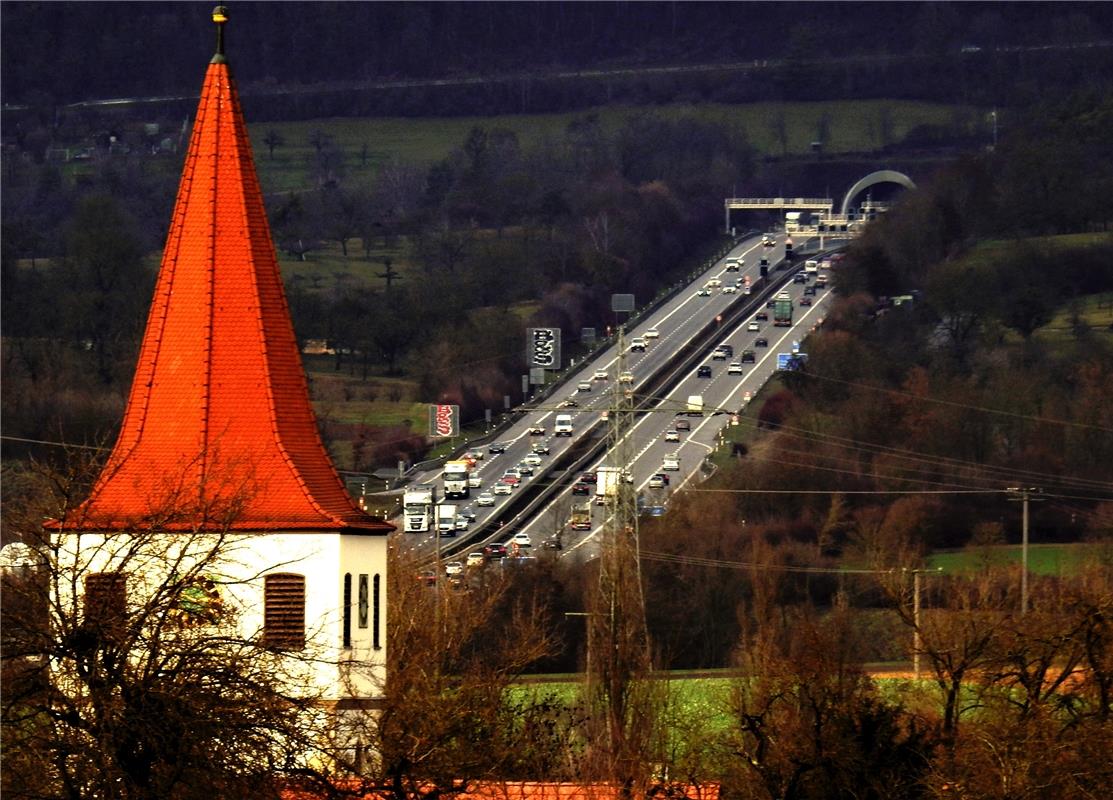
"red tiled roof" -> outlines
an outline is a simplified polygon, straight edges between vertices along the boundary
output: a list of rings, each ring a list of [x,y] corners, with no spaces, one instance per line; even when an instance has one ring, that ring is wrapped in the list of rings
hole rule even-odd
[[[208,67],[134,380],[118,441],[79,519],[65,527],[123,529],[171,510],[177,520],[170,527],[192,527],[203,512],[218,518],[234,505],[233,530],[357,529],[384,534],[393,527],[365,515],[351,501],[318,435],[236,88],[227,64],[219,56]]]

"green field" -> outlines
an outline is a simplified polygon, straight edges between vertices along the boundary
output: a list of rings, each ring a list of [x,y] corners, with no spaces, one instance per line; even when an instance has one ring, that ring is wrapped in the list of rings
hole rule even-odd
[[[880,148],[883,129],[891,141],[899,141],[912,129],[921,125],[969,127],[982,116],[973,108],[903,101],[870,100],[799,103],[763,103],[744,105],[702,104],[673,104],[648,108],[633,106],[610,106],[573,113],[477,117],[329,119],[254,124],[249,128],[261,183],[267,193],[306,189],[316,150],[309,140],[319,130],[345,153],[347,176],[356,183],[370,182],[382,166],[396,160],[426,166],[442,159],[461,146],[468,132],[476,125],[491,130],[500,128],[516,132],[524,149],[561,135],[570,121],[595,114],[605,132],[617,131],[628,117],[649,111],[655,114],[673,117],[689,116],[736,125],[762,154],[781,155],[781,146],[772,124],[783,113],[789,154],[808,153],[822,118],[829,120],[829,137],[824,149],[827,154],[866,151]],[[286,141],[270,157],[263,139],[273,130]]]
[[[1101,558],[1108,558],[1111,553],[1097,545],[1079,544],[1030,544],[1028,555],[1029,570],[1037,574],[1051,576],[1076,574],[1084,566]],[[928,558],[928,567],[941,568],[944,573],[974,572],[989,566],[1001,567],[1021,564],[1021,547],[1017,545],[972,547],[959,551],[936,552]]]

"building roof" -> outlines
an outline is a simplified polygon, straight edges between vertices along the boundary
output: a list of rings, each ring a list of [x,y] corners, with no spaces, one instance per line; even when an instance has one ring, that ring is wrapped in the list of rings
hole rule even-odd
[[[241,530],[351,530],[383,534],[394,528],[361,512],[349,497],[319,437],[283,287],[236,86],[220,47],[206,74],[135,375],[119,438],[77,521],[63,521],[63,527],[123,529],[146,525],[174,528],[208,527]]]

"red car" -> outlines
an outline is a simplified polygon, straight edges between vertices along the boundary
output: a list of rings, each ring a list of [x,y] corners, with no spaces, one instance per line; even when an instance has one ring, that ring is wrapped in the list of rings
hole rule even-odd
[[[572,490],[572,495],[589,495],[591,492],[591,486],[583,482],[573,485]]]

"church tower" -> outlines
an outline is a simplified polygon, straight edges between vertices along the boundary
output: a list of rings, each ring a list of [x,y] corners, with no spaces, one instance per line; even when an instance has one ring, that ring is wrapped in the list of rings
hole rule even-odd
[[[385,679],[387,535],[394,527],[366,515],[350,499],[318,433],[236,87],[224,50],[225,9],[216,7],[217,49],[206,73],[122,429],[104,469],[78,514],[53,526],[60,537],[87,543],[95,535],[105,541],[142,530],[169,537],[211,533],[236,537],[238,574],[230,574],[224,585],[242,610],[237,623],[243,636],[258,637],[275,652],[314,652],[305,685],[339,710],[375,707]],[[128,592],[136,581],[128,575]]]

